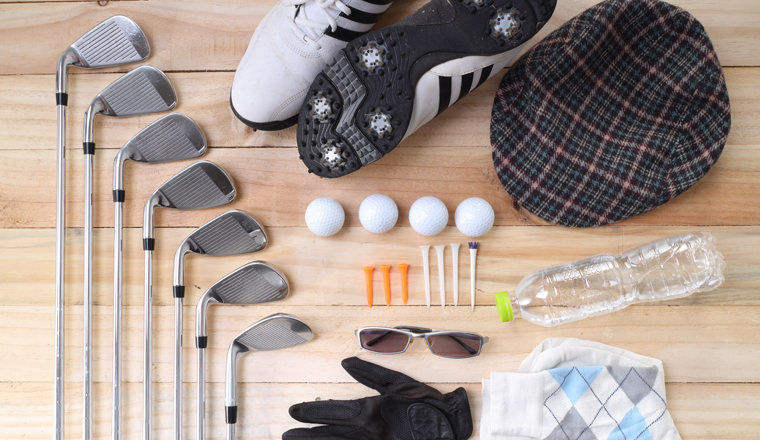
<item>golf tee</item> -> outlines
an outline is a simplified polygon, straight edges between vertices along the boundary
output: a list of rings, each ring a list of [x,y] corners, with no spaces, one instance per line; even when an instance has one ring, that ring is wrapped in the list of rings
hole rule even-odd
[[[365,275],[366,292],[367,304],[371,308],[373,304],[373,273],[374,267],[365,267],[363,268]]]
[[[440,288],[441,306],[445,308],[445,288],[444,265],[444,253],[445,245],[439,245],[435,247],[438,258],[438,264],[439,280]]]
[[[450,245],[452,252],[452,258],[453,280],[454,305],[458,307],[458,255],[460,244],[458,243],[451,243]]]
[[[431,294],[430,285],[429,262],[429,245],[422,245],[420,247],[422,254],[423,260],[424,280],[425,284],[426,300],[426,304],[428,308],[431,306]]]
[[[389,306],[391,305],[391,301],[390,278],[390,274],[389,274],[391,266],[387,265],[381,265],[380,267],[383,277],[384,293],[386,305]]]
[[[475,287],[476,265],[476,261],[477,251],[479,244],[477,241],[468,243],[470,250],[470,259],[471,273],[470,277],[471,285],[471,310],[474,311],[475,303]]]
[[[406,305],[408,301],[408,277],[407,279],[409,265],[401,262],[398,266],[400,273],[400,277],[402,297],[403,304]]]

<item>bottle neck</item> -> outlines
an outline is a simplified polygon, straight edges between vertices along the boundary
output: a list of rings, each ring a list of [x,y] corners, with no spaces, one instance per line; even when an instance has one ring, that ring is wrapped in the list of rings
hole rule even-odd
[[[521,315],[521,311],[518,302],[517,295],[504,291],[505,292],[500,292],[495,295],[495,301],[500,319],[503,322],[511,321]]]
[[[510,294],[509,293],[510,305],[513,314],[513,318],[520,318],[521,316],[521,310],[516,292],[514,292]]]

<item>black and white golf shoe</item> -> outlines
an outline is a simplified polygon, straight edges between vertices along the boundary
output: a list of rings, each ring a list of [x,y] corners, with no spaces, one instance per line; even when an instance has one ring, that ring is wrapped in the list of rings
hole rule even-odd
[[[392,0],[280,0],[258,25],[236,72],[230,95],[230,104],[235,115],[246,125],[259,130],[277,130],[286,128],[295,124],[303,101],[313,79],[336,54],[350,41],[368,32],[390,6]]]
[[[311,172],[323,177],[339,177],[355,171],[376,161],[392,150],[406,137],[508,65],[532,36],[549,20],[556,6],[556,0],[432,0],[413,15],[391,26],[368,33],[351,41],[316,77],[306,97],[299,116],[297,136],[300,157]]]

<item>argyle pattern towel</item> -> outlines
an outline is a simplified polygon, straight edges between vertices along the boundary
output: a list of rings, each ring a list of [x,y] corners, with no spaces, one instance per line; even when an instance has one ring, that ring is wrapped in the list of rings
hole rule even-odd
[[[654,388],[658,374],[656,366],[647,368],[600,366],[593,367],[565,367],[546,371],[553,379],[547,382],[547,396],[544,401],[544,419],[557,424],[545,440],[653,440],[652,432],[667,410],[667,405],[664,399]]]
[[[565,226],[582,227],[603,225],[644,213],[680,195],[705,175],[721,155],[730,129],[730,102],[721,65],[703,26],[687,11],[658,0],[608,0],[595,5],[562,25],[520,58],[504,77],[495,97],[491,119],[491,139],[494,166],[503,186],[519,206],[547,221]]]
[[[518,373],[491,372],[490,379],[483,380],[483,405],[480,436],[482,440],[682,440],[667,409],[664,374],[661,361],[595,342],[571,338],[546,339],[522,363]]]

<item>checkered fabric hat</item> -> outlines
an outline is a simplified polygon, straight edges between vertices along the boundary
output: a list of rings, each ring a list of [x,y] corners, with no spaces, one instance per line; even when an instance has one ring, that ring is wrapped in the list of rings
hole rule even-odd
[[[503,78],[495,99],[491,122],[491,139],[494,165],[504,187],[516,202],[543,219],[566,226],[583,227],[602,225],[644,213],[679,195],[703,177],[721,154],[730,128],[730,106],[723,73],[712,45],[702,25],[686,11],[658,0],[607,0],[587,10],[563,25],[523,56]]]

